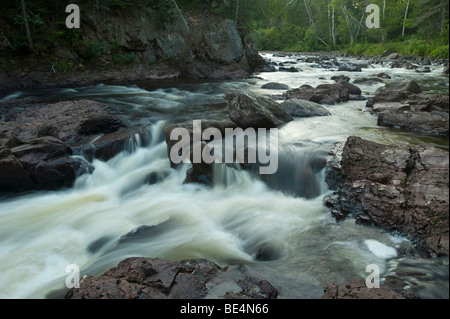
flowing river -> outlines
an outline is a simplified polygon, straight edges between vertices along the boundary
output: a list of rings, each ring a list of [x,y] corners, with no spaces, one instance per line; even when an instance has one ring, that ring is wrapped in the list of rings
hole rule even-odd
[[[265,95],[280,94],[284,91],[265,90],[260,87],[269,82],[280,82],[296,88],[304,84],[316,85],[335,82],[330,80],[333,75],[344,74],[352,78],[369,77],[384,71],[395,79],[414,79],[428,91],[448,94],[448,78],[442,75],[442,67],[431,66],[432,72],[424,74],[404,69],[391,69],[389,64],[370,64],[360,73],[350,73],[318,68],[290,57],[275,57],[265,52],[264,57],[275,62],[290,63],[303,71],[298,73],[282,72],[256,74],[250,79],[235,81],[209,81],[177,80],[111,85],[101,84],[89,87],[15,91],[0,98],[25,98],[47,103],[75,99],[90,99],[117,105],[132,123],[151,123],[148,135],[152,143],[144,146],[137,142],[108,162],[94,160],[95,171],[78,179],[72,189],[49,192],[36,192],[0,200],[0,298],[38,298],[61,297],[65,287],[66,265],[77,264],[84,274],[99,275],[128,257],[152,257],[173,260],[204,258],[223,266],[234,264],[245,264],[256,274],[272,283],[279,291],[279,298],[320,298],[329,283],[343,284],[351,279],[367,277],[366,266],[373,264],[380,266],[383,278],[397,267],[405,267],[403,278],[419,296],[426,298],[448,298],[448,260],[411,260],[401,257],[398,251],[411,245],[406,239],[375,228],[356,225],[352,219],[337,223],[323,204],[323,197],[330,192],[325,182],[323,167],[314,170],[315,159],[324,159],[335,143],[345,141],[351,134],[380,143],[415,145],[425,143],[448,149],[448,139],[425,134],[378,127],[376,118],[364,110],[366,101],[356,101],[325,107],[332,113],[331,117],[298,118],[279,130],[280,157],[279,172],[263,181],[248,173],[223,166],[216,167],[213,187],[183,184],[188,166],[176,170],[170,167],[163,130],[167,124],[200,119],[225,119],[229,116],[222,96],[227,89],[234,88]],[[263,261],[255,257],[262,247],[271,247],[273,259]],[[367,98],[384,84],[359,85]],[[306,171],[309,178],[299,184]],[[147,176],[155,177],[150,183]]]

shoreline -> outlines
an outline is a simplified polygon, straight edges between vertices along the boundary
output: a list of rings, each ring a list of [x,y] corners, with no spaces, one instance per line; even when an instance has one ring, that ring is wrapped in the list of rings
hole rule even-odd
[[[61,72],[49,66],[49,71],[33,71],[28,68],[6,72],[0,68],[0,93],[4,94],[12,91],[23,89],[41,89],[64,88],[71,88],[101,84],[122,84],[131,82],[169,80],[174,79],[194,79],[227,80],[242,79],[251,77],[254,73],[258,73],[258,70],[249,73],[235,65],[226,66],[222,65],[208,65],[209,69],[206,74],[199,76],[195,74],[195,70],[192,72],[182,70],[183,66],[175,67],[166,62],[151,65],[143,63],[135,63],[118,67],[108,67],[102,70],[94,68],[87,68],[83,65],[84,71],[77,70]],[[279,51],[259,51],[258,54],[275,54],[289,56],[322,56],[346,58],[352,58],[358,60],[375,60],[376,63],[387,62],[395,62],[418,63],[423,66],[433,64],[443,67],[443,74],[448,76],[448,71],[449,59],[444,59],[426,58],[418,56],[407,56],[399,55],[394,59],[390,59],[386,57],[374,55],[368,56],[347,54],[339,51],[295,52]]]

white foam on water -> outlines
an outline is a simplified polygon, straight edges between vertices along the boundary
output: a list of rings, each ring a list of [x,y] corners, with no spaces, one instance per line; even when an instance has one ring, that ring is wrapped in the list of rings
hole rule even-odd
[[[392,247],[386,245],[378,241],[374,240],[365,240],[365,244],[368,248],[376,257],[384,259],[389,259],[394,258],[398,256],[398,253],[396,249]]]

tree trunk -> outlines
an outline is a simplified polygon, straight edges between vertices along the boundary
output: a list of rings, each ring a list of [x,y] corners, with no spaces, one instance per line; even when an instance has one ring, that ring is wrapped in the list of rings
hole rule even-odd
[[[446,1],[449,1],[447,0],[442,0],[441,3],[441,8],[442,6],[441,12],[442,10],[441,23],[441,33],[443,32],[446,25],[445,23],[446,19],[445,20],[446,16],[446,12],[447,14],[445,6]]]
[[[176,0],[173,0],[173,2],[176,8],[179,13],[179,14],[184,22],[188,30],[189,30],[189,28],[188,24],[183,15],[177,3],[176,4]]]
[[[352,30],[352,25],[350,19],[349,14],[345,5],[342,6],[342,7],[345,14],[345,18],[347,22],[349,30],[350,42],[351,46],[355,45],[354,44],[354,38]]]
[[[406,22],[408,14],[410,2],[410,0],[408,0],[407,3],[406,9],[405,11],[405,15],[403,23],[402,34],[402,38],[404,38],[405,34]]]
[[[29,50],[32,52],[34,51],[31,34],[29,26],[28,17],[26,11],[26,7],[25,0],[21,0],[22,15],[25,23],[25,27],[28,45]]]
[[[333,45],[336,46],[336,40],[335,23],[335,7],[334,0],[332,0],[332,31]]]
[[[239,0],[236,0],[236,13],[235,22],[237,25],[239,13]]]

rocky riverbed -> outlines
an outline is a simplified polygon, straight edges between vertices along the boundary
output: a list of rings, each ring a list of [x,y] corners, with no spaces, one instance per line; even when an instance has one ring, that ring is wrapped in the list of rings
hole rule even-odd
[[[298,210],[312,211],[316,208],[304,206],[303,198],[319,198],[321,204],[305,202],[319,208],[336,220],[331,222],[321,214],[304,232],[316,236],[315,229],[327,229],[333,237],[325,237],[313,250],[324,250],[340,261],[350,257],[336,249],[330,252],[328,247],[339,237],[329,228],[350,227],[347,223],[358,223],[354,231],[363,233],[374,227],[408,240],[409,246],[398,245],[396,258],[422,258],[433,261],[448,258],[448,145],[440,148],[426,143],[382,143],[351,135],[339,128],[337,140],[321,135],[307,148],[292,152],[291,148],[299,144],[308,144],[307,129],[317,121],[330,121],[339,121],[336,115],[352,105],[361,105],[357,112],[341,115],[344,124],[347,115],[368,123],[374,116],[378,126],[396,130],[409,137],[418,134],[443,144],[442,138],[448,137],[448,96],[424,91],[424,86],[409,78],[388,79],[389,75],[380,72],[369,78],[366,69],[371,65],[387,63],[397,70],[397,61],[346,61],[347,57],[290,55],[283,53],[268,59],[265,72],[256,76],[273,76],[272,80],[279,80],[281,75],[289,74],[289,82],[258,88],[245,89],[251,79],[240,82],[221,89],[213,105],[220,105],[220,110],[211,117],[200,118],[201,111],[187,118],[203,119],[204,128],[213,127],[223,131],[227,128],[279,127],[282,146],[280,173],[271,179],[259,176],[248,166],[242,171],[233,167],[223,168],[223,178],[228,175],[226,184],[247,183],[278,205],[290,205],[297,208],[275,208],[267,212],[255,202],[246,213],[263,212],[263,219],[286,213],[288,222],[300,229],[305,226],[297,219]],[[196,189],[202,194],[219,194],[218,172],[212,165],[196,164],[191,169],[171,167],[167,152],[171,145],[168,136],[175,127],[183,127],[192,131],[192,121],[157,122],[168,118],[156,118],[144,122],[136,121],[126,101],[115,103],[80,97],[57,101],[47,101],[41,97],[28,97],[11,92],[0,103],[0,190],[7,204],[24,195],[39,191],[75,192],[94,191],[96,182],[123,183],[115,198],[127,204],[145,189],[157,201],[165,196],[153,187],[177,188],[179,193],[187,192],[187,198],[198,196],[183,187],[207,187]],[[203,259],[179,258],[184,254],[174,253],[181,242],[166,250],[174,254],[150,250],[148,257],[162,256],[162,259],[125,259],[121,251],[127,247],[133,252],[141,240],[138,236],[126,244],[117,233],[127,233],[116,223],[114,235],[101,236],[100,231],[89,232],[89,247],[97,247],[86,254],[104,256],[89,262],[85,267],[93,269],[82,281],[80,290],[65,291],[67,298],[266,298],[287,297],[295,289],[266,271],[266,263],[291,264],[299,265],[299,260],[291,259],[289,250],[294,249],[300,255],[303,248],[284,247],[277,234],[267,239],[267,233],[274,233],[273,222],[259,226],[264,232],[249,236],[253,227],[237,213],[232,221],[214,221],[233,235],[240,227],[244,229],[236,238],[246,238],[212,263]],[[349,272],[333,282],[305,269],[301,271],[318,280],[302,276],[302,284],[311,286],[313,291],[321,290],[326,298],[409,298],[427,296],[406,287],[411,283],[402,276],[390,276],[398,280],[386,280],[381,290],[367,290],[361,280],[361,271]],[[137,172],[122,160],[130,159],[145,150],[155,152],[150,161],[161,166],[157,169],[139,166]],[[320,81],[312,80],[307,84],[297,79],[299,75],[308,75],[301,68],[315,66],[335,75]],[[164,235],[181,226],[172,222],[167,230],[144,232],[143,241],[153,242],[162,235],[168,247],[173,239]],[[134,217],[142,225],[159,225],[166,215],[143,220],[137,211]],[[211,257],[218,256],[199,245],[189,256]],[[196,219],[187,206],[193,201],[186,200],[177,209]],[[332,192],[323,192],[317,185],[326,180]],[[237,212],[240,204],[222,203]],[[242,266],[225,266],[231,264],[253,264],[250,270]],[[398,266],[384,271],[401,273],[402,267]],[[210,212],[208,200],[202,198],[200,203]],[[310,158],[296,157],[303,152],[315,155]],[[362,248],[356,248],[360,258],[366,262]],[[169,220],[183,218],[169,211]],[[10,206],[4,206],[7,218],[13,210]],[[171,207],[173,200],[164,201],[162,206]],[[354,77],[364,69],[364,78]],[[75,86],[80,83],[75,80],[66,85]],[[302,124],[307,128],[298,137]],[[328,263],[315,260],[310,265]],[[291,164],[290,157],[302,164]],[[152,211],[167,211],[153,206]],[[92,210],[98,212],[100,208],[93,204]],[[291,69],[285,66],[295,59]],[[129,178],[125,174],[131,171],[135,174]],[[143,228],[134,227],[138,235]],[[39,198],[31,196],[30,204]],[[211,218],[205,216],[199,225]],[[72,211],[67,206],[61,213]],[[293,270],[284,270],[287,277]],[[349,119],[348,125],[357,125]],[[248,187],[240,190],[247,194]]]

